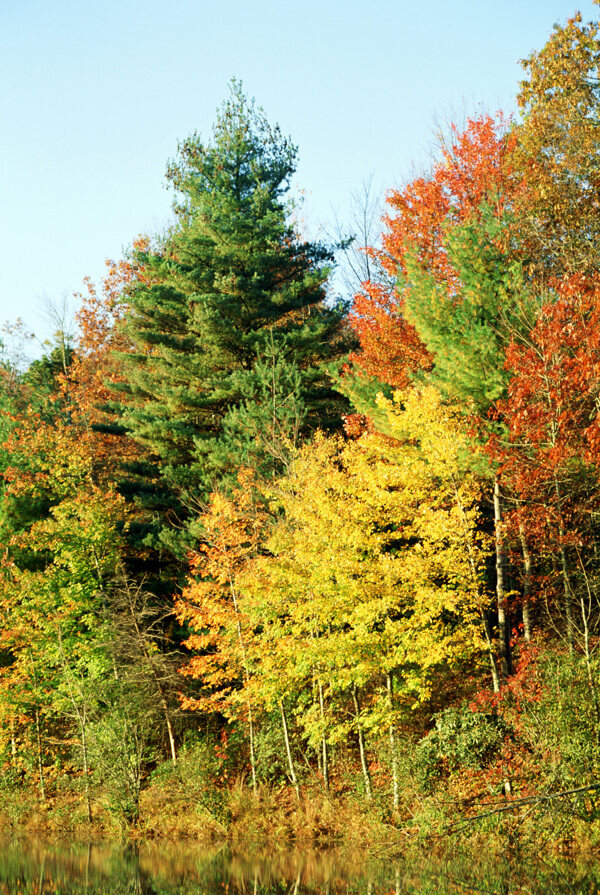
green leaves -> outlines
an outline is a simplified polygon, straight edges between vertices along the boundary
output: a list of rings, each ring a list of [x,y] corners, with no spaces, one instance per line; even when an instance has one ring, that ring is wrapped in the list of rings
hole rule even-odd
[[[128,384],[120,387],[123,394],[122,418],[130,434],[155,458],[159,473],[170,489],[178,518],[185,519],[219,481],[235,481],[236,465],[248,462],[264,476],[282,472],[289,447],[307,427],[339,419],[340,398],[333,393],[321,363],[332,355],[332,342],[340,328],[341,315],[325,306],[325,285],[333,255],[326,246],[301,241],[289,219],[289,209],[284,200],[295,165],[296,150],[245,96],[239,83],[233,82],[230,99],[221,107],[210,143],[195,135],[181,145],[179,159],[171,163],[167,174],[179,194],[177,225],[154,250],[145,250],[143,261],[151,275],[131,288],[123,328],[134,350],[122,356]]]
[[[402,280],[406,297],[406,314],[434,359],[434,368],[429,377],[447,397],[457,401],[467,411],[485,418],[493,404],[505,395],[509,374],[504,367],[506,346],[528,325],[528,308],[531,303],[519,265],[510,261],[504,246],[509,219],[497,219],[488,204],[481,207],[481,215],[449,229],[445,240],[448,258],[456,273],[455,285],[450,290],[412,257],[408,260],[406,280]]]

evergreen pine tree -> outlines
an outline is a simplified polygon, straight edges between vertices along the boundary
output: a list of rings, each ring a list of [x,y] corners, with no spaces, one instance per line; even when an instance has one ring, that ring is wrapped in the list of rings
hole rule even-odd
[[[168,165],[168,177],[177,192],[177,224],[160,244],[145,252],[140,260],[150,272],[147,282],[135,284],[128,295],[130,309],[123,324],[133,350],[123,356],[127,381],[123,398],[123,421],[130,434],[147,448],[175,499],[171,510],[180,521],[202,502],[215,484],[233,476],[240,463],[250,463],[262,473],[277,472],[284,466],[286,441],[319,426],[327,428],[337,424],[343,407],[321,365],[343,350],[342,314],[325,303],[325,284],[333,258],[329,247],[301,240],[290,218],[291,207],[285,198],[296,163],[296,149],[245,96],[239,83],[232,82],[230,97],[219,113],[211,142],[203,143],[196,134],[180,145],[178,159]]]

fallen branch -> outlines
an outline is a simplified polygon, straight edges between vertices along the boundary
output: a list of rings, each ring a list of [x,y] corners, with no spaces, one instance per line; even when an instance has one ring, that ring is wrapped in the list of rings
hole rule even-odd
[[[448,833],[455,832],[455,828],[501,813],[505,813],[526,805],[536,806],[542,803],[551,801],[555,799],[586,792],[600,789],[600,783],[598,784],[592,784],[555,793],[543,794],[512,800],[509,804],[505,804],[482,813],[468,817],[464,817],[448,825],[444,832]]]

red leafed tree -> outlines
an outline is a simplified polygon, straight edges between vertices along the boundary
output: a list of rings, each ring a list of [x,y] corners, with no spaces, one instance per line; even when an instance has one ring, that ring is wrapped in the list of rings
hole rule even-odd
[[[559,604],[570,646],[583,637],[584,651],[591,632],[590,625],[600,609],[600,583],[594,570],[597,545],[596,521],[600,503],[600,278],[573,275],[555,284],[541,308],[537,322],[527,342],[513,342],[508,347],[506,365],[511,374],[507,399],[497,406],[508,427],[508,441],[493,440],[487,445],[519,503],[510,520],[532,548],[538,572],[547,576],[547,583],[559,583]]]
[[[380,251],[369,250],[384,273],[383,282],[367,281],[354,301],[349,320],[360,341],[360,350],[351,356],[355,369],[392,386],[405,386],[412,371],[429,367],[431,358],[415,330],[404,317],[402,292],[391,285],[399,273],[406,273],[406,261],[409,254],[452,292],[456,286],[456,274],[449,261],[445,246],[446,232],[455,223],[460,223],[477,214],[483,201],[494,202],[499,217],[512,190],[511,175],[506,161],[511,139],[506,133],[506,123],[500,114],[495,119],[486,115],[468,121],[462,133],[453,125],[449,141],[442,145],[441,158],[434,166],[430,176],[417,178],[403,189],[391,191],[386,199],[390,212],[383,218],[385,230]]]

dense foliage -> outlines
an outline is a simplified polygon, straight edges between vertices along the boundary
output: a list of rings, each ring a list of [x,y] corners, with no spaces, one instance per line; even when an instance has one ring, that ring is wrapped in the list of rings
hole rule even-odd
[[[210,141],[189,137],[167,171],[176,192],[176,222],[162,238],[136,240],[127,258],[109,264],[105,282],[81,298],[78,336],[71,345],[62,333],[53,351],[23,370],[5,354],[0,361],[0,785],[5,796],[36,786],[42,803],[74,791],[82,820],[108,810],[123,823],[138,824],[145,792],[189,804],[218,826],[231,820],[234,780],[257,801],[265,784],[280,787],[284,803],[321,791],[329,800],[352,796],[406,830],[490,815],[480,805],[496,794],[512,812],[569,794],[571,815],[591,825],[598,819],[593,794],[600,765],[600,506],[600,288],[597,127],[600,116],[598,27],[575,16],[526,61],[518,122],[483,115],[449,131],[431,172],[389,193],[380,249],[368,248],[370,276],[348,303],[327,293],[335,248],[302,239],[287,197],[297,150],[233,82]]]

